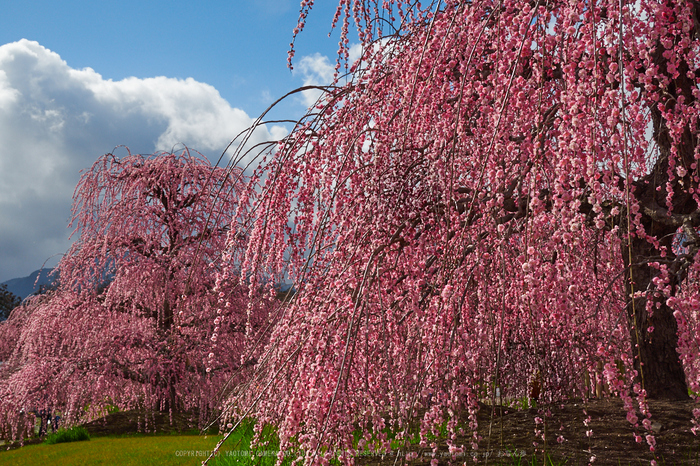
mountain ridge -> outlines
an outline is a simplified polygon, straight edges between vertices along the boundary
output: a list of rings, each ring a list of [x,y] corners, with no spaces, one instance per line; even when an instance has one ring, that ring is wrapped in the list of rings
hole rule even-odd
[[[54,283],[57,277],[55,276],[50,276],[51,272],[55,269],[51,268],[43,268],[34,271],[28,277],[13,278],[1,283],[7,286],[7,290],[19,297],[23,300],[30,295],[38,291],[42,285],[50,285]]]

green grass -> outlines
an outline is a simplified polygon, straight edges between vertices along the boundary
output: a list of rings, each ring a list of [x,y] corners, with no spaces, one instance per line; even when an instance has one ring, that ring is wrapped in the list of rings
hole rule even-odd
[[[279,439],[274,429],[269,426],[264,426],[262,438],[265,439],[265,445],[253,450],[250,449],[250,443],[254,435],[253,427],[255,422],[249,420],[244,420],[241,424],[225,443],[231,450],[225,451],[209,463],[213,466],[254,466],[274,466],[277,461],[277,454],[279,450]],[[291,464],[293,458],[286,458],[283,463],[283,466]]]
[[[199,436],[192,430],[191,435],[183,434],[148,435],[144,434],[134,434],[93,438],[90,442],[82,442],[30,445],[16,450],[2,451],[0,446],[0,465],[39,465],[44,464],[65,465],[132,465],[136,466],[149,465],[198,465],[206,458],[221,437],[217,435]],[[256,450],[250,451],[250,442],[253,437],[254,421],[246,421],[229,437],[218,456],[208,463],[213,466],[273,466],[276,462],[279,449],[279,441],[274,428],[266,426],[263,431],[263,438],[268,442]],[[568,466],[577,463],[565,458],[554,459],[547,455],[518,456],[515,449],[504,448],[503,454],[516,453],[512,456],[499,456],[497,451],[489,459],[488,464],[495,466]],[[697,459],[695,453],[690,453],[687,464],[700,464]],[[410,443],[415,444],[418,440],[418,436],[410,436]],[[294,458],[286,458],[282,465],[288,466]],[[399,448],[398,442],[391,440],[392,448]],[[470,458],[458,458],[458,464],[464,459],[471,463]],[[332,460],[331,465],[336,466],[340,464],[337,460]],[[424,458],[424,464],[429,464],[430,458]],[[479,456],[480,462],[484,463],[486,458]],[[661,458],[660,465],[668,464]],[[379,460],[378,456],[372,460]],[[390,432],[389,437],[394,438]]]
[[[49,445],[79,441],[90,440],[89,434],[87,430],[81,427],[76,427],[69,429],[60,429],[56,432],[50,434],[44,441],[45,444]]]
[[[61,443],[53,445],[39,444],[8,451],[0,451],[0,465],[27,466],[46,465],[121,465],[130,466],[161,465],[198,465],[215,446],[221,436],[172,435],[152,436],[138,436],[108,437],[97,437],[88,442]],[[222,449],[224,453],[230,448],[225,443]]]

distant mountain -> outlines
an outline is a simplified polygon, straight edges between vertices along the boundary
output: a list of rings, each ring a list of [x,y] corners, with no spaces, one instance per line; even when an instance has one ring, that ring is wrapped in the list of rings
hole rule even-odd
[[[28,296],[37,291],[41,285],[50,286],[54,282],[57,277],[53,276],[49,277],[50,272],[54,269],[48,268],[46,269],[41,269],[33,272],[27,277],[11,279],[1,283],[7,285],[7,290],[18,296],[23,300]]]

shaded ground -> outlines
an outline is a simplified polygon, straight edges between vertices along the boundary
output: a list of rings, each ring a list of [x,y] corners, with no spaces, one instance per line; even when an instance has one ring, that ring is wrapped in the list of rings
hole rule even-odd
[[[472,464],[472,456],[477,456],[480,464],[485,464],[488,455],[488,464],[532,464],[533,453],[537,456],[537,464],[542,466],[545,451],[555,465],[588,465],[591,457],[595,456],[594,465],[626,465],[649,464],[654,457],[644,439],[641,444],[635,442],[633,426],[628,422],[620,399],[599,399],[589,401],[586,405],[573,402],[550,407],[551,416],[546,416],[546,409],[517,410],[505,408],[496,408],[491,429],[490,444],[488,434],[491,417],[491,408],[485,405],[479,414],[479,433],[484,437],[475,453],[470,448],[469,439],[458,438],[457,443],[467,445],[467,453],[455,459],[460,463]],[[659,465],[700,465],[700,436],[695,436],[690,430],[694,402],[652,402],[650,408],[656,438],[656,460]],[[432,459],[432,448],[414,448],[419,457],[408,464],[429,464]],[[385,466],[393,464],[395,458],[365,457],[358,462],[364,466],[380,465]],[[440,464],[449,464],[451,460],[445,441],[438,443],[437,458]],[[545,433],[546,442],[535,435],[536,426]],[[535,422],[537,416],[544,422],[538,426]],[[644,438],[646,434],[643,429],[636,432]],[[591,418],[588,427],[584,423],[588,416]],[[556,439],[561,435],[564,440],[560,444]],[[588,430],[592,430],[590,438],[585,435]]]
[[[168,413],[152,412],[141,410],[129,411],[112,413],[104,417],[82,425],[88,431],[91,436],[120,435],[134,433],[180,433],[189,432],[198,428],[198,416],[188,413],[173,413],[171,417]]]

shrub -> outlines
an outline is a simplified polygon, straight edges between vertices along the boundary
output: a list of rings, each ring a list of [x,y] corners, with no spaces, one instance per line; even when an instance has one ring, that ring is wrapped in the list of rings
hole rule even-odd
[[[85,428],[81,427],[76,427],[69,429],[65,429],[61,428],[56,432],[48,435],[44,443],[51,445],[58,443],[73,442],[77,441],[90,440],[89,433]]]

